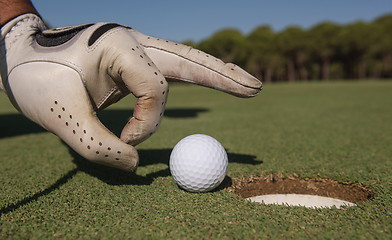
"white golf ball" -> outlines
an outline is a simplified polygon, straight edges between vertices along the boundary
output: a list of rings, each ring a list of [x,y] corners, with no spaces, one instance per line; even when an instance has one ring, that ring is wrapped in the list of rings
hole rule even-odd
[[[225,178],[228,164],[228,159],[227,154],[223,146],[214,138],[203,134],[194,134],[196,135],[191,135],[184,138],[176,144],[171,153],[170,158],[170,170],[173,177],[179,186],[184,189],[191,192],[205,192],[210,191],[219,186],[224,179]]]

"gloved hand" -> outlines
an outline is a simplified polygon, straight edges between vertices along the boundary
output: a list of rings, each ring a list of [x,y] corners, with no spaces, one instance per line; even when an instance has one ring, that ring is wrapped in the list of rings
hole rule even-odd
[[[257,95],[261,88],[261,82],[234,64],[227,64],[207,54],[183,45],[147,36],[142,34],[131,28],[112,23],[102,23],[54,29],[48,29],[39,17],[33,14],[24,14],[12,20],[2,27],[0,44],[1,54],[1,88],[5,91],[15,107],[30,119],[56,135],[82,156],[91,161],[129,171],[135,170],[138,164],[138,154],[134,146],[151,136],[158,128],[163,114],[168,92],[167,78],[190,82],[219,90],[241,97],[251,97]],[[102,125],[95,113],[114,103],[129,93],[133,94],[137,99],[133,115],[121,132],[121,140]]]

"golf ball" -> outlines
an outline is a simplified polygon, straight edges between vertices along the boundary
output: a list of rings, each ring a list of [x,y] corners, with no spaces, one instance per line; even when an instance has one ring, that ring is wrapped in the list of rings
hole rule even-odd
[[[170,171],[177,184],[183,189],[192,192],[205,192],[210,191],[219,186],[224,179],[225,178],[228,164],[228,159],[227,154],[224,148],[217,140],[210,136],[202,134],[194,134],[196,135],[191,135],[184,138],[177,143],[173,149],[170,156]]]

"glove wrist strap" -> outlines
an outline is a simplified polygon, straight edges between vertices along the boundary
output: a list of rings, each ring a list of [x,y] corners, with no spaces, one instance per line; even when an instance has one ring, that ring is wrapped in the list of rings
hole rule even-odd
[[[9,36],[13,35],[13,32],[18,32],[18,36],[23,34],[23,30],[22,29],[22,33],[20,29],[24,28],[26,29],[31,28],[46,29],[45,25],[42,21],[40,17],[34,14],[30,13],[26,14],[24,14],[17,17],[11,20],[5,24],[1,27],[1,36],[0,41],[2,41],[9,37]]]
[[[27,13],[19,16],[11,20],[2,26],[1,30],[0,41],[0,71],[1,75],[0,80],[0,90],[4,90],[3,84],[6,80],[7,77],[10,70],[16,63],[20,54],[19,52],[30,45],[29,39],[35,32],[43,30],[47,28],[39,16],[31,13]]]

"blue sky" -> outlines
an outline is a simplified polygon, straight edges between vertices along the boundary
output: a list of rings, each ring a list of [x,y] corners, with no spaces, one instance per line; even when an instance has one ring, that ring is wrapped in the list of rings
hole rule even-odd
[[[378,17],[387,13],[392,13],[392,0],[278,0],[256,0],[252,1],[246,0],[229,0],[219,1],[210,0],[184,1],[176,0],[154,1],[143,0],[135,1],[120,1],[112,0],[108,1],[68,0],[58,1],[32,0],[34,4],[45,20],[55,27],[65,26],[106,21],[115,22],[133,27],[146,34],[165,39],[181,42],[187,40],[199,41],[208,37],[218,30],[231,27],[236,28],[247,34],[258,26],[265,24],[270,26],[276,31],[280,31],[291,25],[295,25],[308,28],[327,20],[342,24],[350,23],[358,20],[371,21]]]

